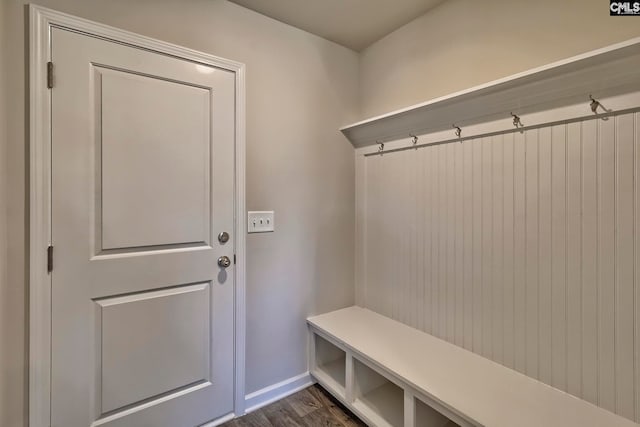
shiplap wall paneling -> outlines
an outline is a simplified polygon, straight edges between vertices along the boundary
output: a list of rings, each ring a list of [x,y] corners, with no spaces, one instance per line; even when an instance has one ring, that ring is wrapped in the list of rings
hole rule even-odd
[[[604,118],[575,121],[445,144],[358,157],[358,191],[359,304],[465,348],[626,417],[640,422],[640,193],[640,114],[636,111]]]
[[[614,337],[617,349],[614,362],[615,370],[616,412],[624,415],[629,418],[633,418],[635,413],[635,393],[640,391],[635,389],[633,371],[624,371],[624,366],[634,366],[634,321],[636,314],[634,304],[634,197],[634,143],[635,119],[634,115],[629,114],[617,117],[615,158],[616,168],[616,202],[615,206],[616,212],[615,222],[616,226],[615,297]],[[635,366],[636,371],[640,366]]]
[[[637,148],[640,141],[640,117],[637,113],[634,117],[634,221],[634,280],[635,284],[634,291],[634,318],[635,316],[634,328],[635,342],[634,340],[635,351],[635,355],[634,359],[635,363],[635,410],[636,422],[640,422],[640,312],[640,249],[640,183],[639,179],[640,157],[640,149]]]

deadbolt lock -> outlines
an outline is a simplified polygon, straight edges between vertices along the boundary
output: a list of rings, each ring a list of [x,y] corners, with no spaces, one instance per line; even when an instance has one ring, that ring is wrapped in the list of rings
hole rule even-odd
[[[224,232],[219,233],[218,238],[219,242],[223,244],[229,241],[229,233],[225,232],[227,231],[222,231]]]

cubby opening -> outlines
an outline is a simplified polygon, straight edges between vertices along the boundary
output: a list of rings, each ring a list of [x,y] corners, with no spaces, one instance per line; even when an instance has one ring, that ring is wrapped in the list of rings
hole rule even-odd
[[[355,406],[364,413],[378,426],[404,427],[404,393],[403,389],[361,362],[354,358],[354,373],[355,379],[354,386]]]
[[[460,427],[459,425],[431,407],[419,399],[415,399],[415,427]]]
[[[329,386],[336,386],[340,392],[344,395],[345,383],[346,355],[344,351],[318,335],[314,333],[315,345],[316,373],[324,374],[329,380],[336,384],[326,384]]]

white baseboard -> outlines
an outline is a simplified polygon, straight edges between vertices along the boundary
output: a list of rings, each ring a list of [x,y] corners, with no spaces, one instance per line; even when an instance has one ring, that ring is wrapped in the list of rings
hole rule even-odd
[[[262,407],[295,393],[315,383],[315,381],[310,375],[308,371],[302,374],[264,388],[249,394],[245,396],[245,403],[246,413],[252,412]]]
[[[235,414],[232,413],[227,415],[207,423],[199,427],[215,427],[220,425],[235,418]]]

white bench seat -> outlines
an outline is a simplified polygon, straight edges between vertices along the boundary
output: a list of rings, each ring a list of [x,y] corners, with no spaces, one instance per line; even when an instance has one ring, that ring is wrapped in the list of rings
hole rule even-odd
[[[310,371],[319,382],[370,425],[401,427],[457,425],[496,427],[638,427],[638,424],[442,340],[366,309],[356,306],[308,318],[311,340]],[[369,394],[362,394],[371,378],[357,378],[379,374],[390,381]],[[447,417],[447,421],[430,421],[431,415],[420,415],[425,410],[420,401]],[[325,364],[318,360],[326,357],[319,353],[327,343],[336,347],[336,356]],[[395,406],[395,410],[379,406]],[[398,399],[403,399],[403,405],[398,403]],[[323,341],[319,345],[317,336]]]

